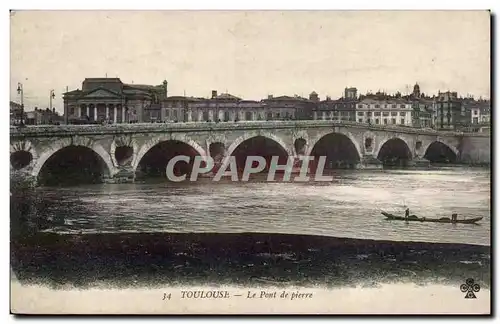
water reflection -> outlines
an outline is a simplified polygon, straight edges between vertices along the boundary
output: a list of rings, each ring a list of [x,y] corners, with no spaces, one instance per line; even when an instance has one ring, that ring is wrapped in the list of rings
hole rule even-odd
[[[265,178],[246,183],[233,183],[229,181],[214,183],[207,179],[194,183],[147,183],[83,186],[68,188],[39,188],[34,192],[18,194],[11,197],[11,214],[13,233],[39,230],[60,233],[148,232],[252,232],[310,234],[368,239],[465,243],[490,245],[490,170],[458,167],[450,167],[431,170],[394,170],[374,171],[340,170],[333,173],[334,181],[327,183],[266,183]],[[484,216],[480,226],[457,224],[387,222],[380,214],[381,209],[402,214],[404,204],[409,206],[412,214],[428,217],[450,217],[452,212],[458,212],[459,218]]]

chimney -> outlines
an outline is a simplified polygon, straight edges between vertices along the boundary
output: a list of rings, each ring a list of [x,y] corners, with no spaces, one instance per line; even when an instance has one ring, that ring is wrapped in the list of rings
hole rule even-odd
[[[271,99],[273,99],[273,95],[271,94],[269,95],[268,96],[269,101]]]
[[[215,99],[217,96],[217,90],[212,90],[212,97],[210,98]]]

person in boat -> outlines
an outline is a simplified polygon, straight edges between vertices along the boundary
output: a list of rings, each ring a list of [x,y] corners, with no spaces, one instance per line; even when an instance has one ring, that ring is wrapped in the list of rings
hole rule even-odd
[[[405,213],[405,220],[407,221],[409,217],[410,213],[409,208],[406,208]]]
[[[457,213],[453,213],[451,219],[452,222],[456,222],[458,220],[458,216]]]

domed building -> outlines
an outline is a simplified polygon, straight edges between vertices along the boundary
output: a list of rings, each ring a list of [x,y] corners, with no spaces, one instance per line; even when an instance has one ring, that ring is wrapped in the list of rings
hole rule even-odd
[[[420,92],[420,88],[417,82],[414,86],[413,91],[413,97],[416,98],[420,98],[421,94]]]

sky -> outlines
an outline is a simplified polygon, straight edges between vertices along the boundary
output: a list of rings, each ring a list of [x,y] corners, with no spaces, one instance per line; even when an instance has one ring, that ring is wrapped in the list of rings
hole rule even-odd
[[[18,82],[23,83],[25,110],[48,107],[50,90],[54,90],[56,97],[52,104],[58,111],[63,112],[62,93],[79,88],[83,80],[89,77],[118,77],[125,83],[160,85],[163,80],[168,80],[169,95],[210,96],[211,89],[250,99],[261,99],[270,95],[295,95],[307,96],[315,90],[323,100],[328,95],[335,99],[341,96],[345,87],[357,87],[359,93],[382,91],[408,93],[417,81],[422,92],[430,94],[449,90],[485,98],[490,98],[490,15],[488,11],[15,11],[11,13],[10,86],[11,101],[21,102],[20,96],[16,91]]]

